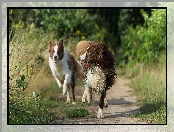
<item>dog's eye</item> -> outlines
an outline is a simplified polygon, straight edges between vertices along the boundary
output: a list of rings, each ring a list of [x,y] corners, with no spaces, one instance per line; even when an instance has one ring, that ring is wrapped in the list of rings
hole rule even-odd
[[[53,54],[55,52],[53,49]]]

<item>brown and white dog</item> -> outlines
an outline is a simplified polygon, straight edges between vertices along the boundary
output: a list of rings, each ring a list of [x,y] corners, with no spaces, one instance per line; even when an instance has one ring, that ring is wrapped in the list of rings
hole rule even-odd
[[[103,109],[104,106],[107,106],[106,96],[106,92],[115,82],[116,78],[115,63],[115,59],[107,45],[101,42],[87,41],[80,41],[77,45],[76,49],[76,53],[78,57],[78,62],[82,65],[84,74],[84,84],[85,90],[82,98],[82,102],[85,102],[86,98],[89,104],[90,103],[91,103],[92,98],[92,94],[99,94],[100,96],[99,108],[97,117],[100,118],[104,118]]]
[[[72,99],[74,105],[75,103],[75,96],[74,92],[75,84],[76,79],[80,72],[79,72],[81,67],[75,60],[73,56],[69,54],[67,50],[64,48],[63,43],[63,39],[60,39],[58,43],[57,44],[51,39],[49,42],[48,51],[49,49],[49,65],[53,75],[58,84],[59,88],[62,88],[63,86],[63,94],[64,96],[67,92],[67,101],[65,102],[70,102],[70,87],[72,90]]]

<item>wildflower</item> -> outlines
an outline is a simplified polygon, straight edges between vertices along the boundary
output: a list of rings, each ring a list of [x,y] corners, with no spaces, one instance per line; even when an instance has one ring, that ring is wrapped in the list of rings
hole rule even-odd
[[[10,9],[9,12],[10,15],[14,12]]]
[[[15,27],[15,23],[13,21],[11,26],[14,28]]]
[[[22,24],[21,21],[17,22],[19,23],[14,23],[13,21],[11,27],[15,29],[23,28],[24,26],[23,22]]]
[[[85,36],[80,37],[83,39],[85,39]]]
[[[31,67],[28,69],[31,71],[34,69]]]
[[[76,34],[80,34],[81,33],[79,29],[78,31],[77,29]]]

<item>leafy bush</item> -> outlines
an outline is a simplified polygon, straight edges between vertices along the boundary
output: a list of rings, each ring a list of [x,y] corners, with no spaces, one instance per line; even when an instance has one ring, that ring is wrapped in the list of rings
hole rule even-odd
[[[10,93],[9,104],[9,123],[12,124],[44,124],[48,123],[52,120],[53,116],[50,112],[50,110],[43,104],[42,103],[41,99],[40,99],[39,95],[34,96],[36,97],[29,96],[31,97],[24,95],[27,94],[21,91],[16,91],[18,92],[11,91]]]
[[[115,9],[95,9],[97,10],[91,9],[35,9],[25,10],[15,9],[17,10],[12,10],[13,13],[11,15],[12,19],[10,19],[10,21],[14,20],[17,22],[22,19],[24,23],[25,28],[30,31],[32,29],[38,28],[43,29],[46,33],[51,34],[54,39],[58,40],[58,39],[63,37],[64,38],[71,39],[75,40],[75,43],[72,43],[73,46],[76,47],[77,42],[83,40],[92,40],[105,42],[111,49],[114,53],[116,52],[117,42],[119,39],[118,37],[114,37],[117,35],[117,31],[118,27],[116,23],[117,23],[119,12],[119,10]],[[29,16],[24,18],[32,18],[31,20],[29,19],[23,19],[21,12],[26,13],[26,12],[30,12],[31,13],[25,14]],[[18,19],[14,16],[19,16],[19,18]]]
[[[75,118],[84,117],[88,115],[88,110],[84,108],[77,108],[68,110],[65,111],[66,117],[71,118]]]
[[[160,56],[165,54],[166,48],[166,10],[164,9],[154,9],[152,12],[152,14],[149,18],[149,15],[143,10],[141,10],[141,12],[144,18],[145,22],[144,26],[136,26],[136,28],[134,28],[131,26],[128,27],[123,36],[121,36],[122,45],[121,48],[125,50],[124,51],[122,50],[119,51],[120,54],[123,54],[122,58],[127,58],[129,62],[129,65],[133,65],[137,63],[138,62],[144,62],[147,64],[153,64],[159,62],[159,60]]]

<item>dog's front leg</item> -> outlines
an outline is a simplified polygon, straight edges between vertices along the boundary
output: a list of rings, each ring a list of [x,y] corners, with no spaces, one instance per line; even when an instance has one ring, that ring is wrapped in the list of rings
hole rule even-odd
[[[67,99],[66,103],[69,103],[70,101],[70,89],[68,87],[67,94]]]
[[[85,87],[84,93],[82,97],[82,102],[86,102],[87,97],[88,93],[88,89],[89,88]]]
[[[71,80],[70,76],[71,77],[68,73],[67,75],[66,73],[65,78],[63,85],[63,94],[64,96],[69,88],[69,85]]]
[[[56,77],[55,78],[60,89],[61,87],[62,89],[63,84],[62,86],[63,83]]]
[[[105,88],[104,99],[104,107],[108,107],[106,96],[106,90]]]
[[[108,107],[107,100],[105,96],[104,101],[104,107]]]
[[[70,90],[69,85],[71,80],[70,77],[71,77],[68,73],[67,75],[66,73],[65,78],[63,86],[63,94],[64,96],[67,92],[67,101],[65,102],[70,102]]]
[[[104,118],[103,110],[104,102],[104,98],[105,96],[103,91],[101,94],[99,105],[99,108],[97,117],[100,118]]]
[[[92,88],[90,86],[87,90],[87,100],[89,104],[91,104],[92,98]]]

